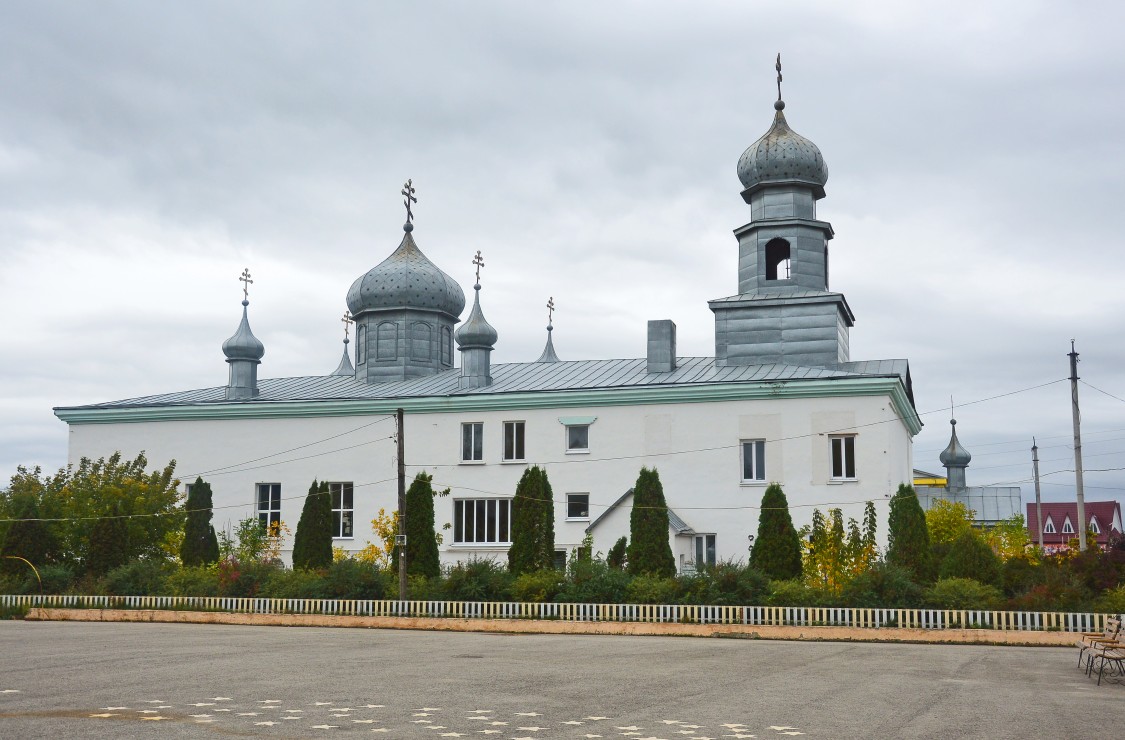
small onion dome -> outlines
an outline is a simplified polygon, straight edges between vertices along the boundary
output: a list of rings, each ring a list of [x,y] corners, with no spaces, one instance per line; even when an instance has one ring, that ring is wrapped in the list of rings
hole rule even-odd
[[[496,342],[498,337],[497,331],[486,320],[480,307],[479,299],[481,286],[478,282],[474,287],[475,292],[474,303],[468,319],[456,330],[455,337],[460,349],[482,348],[492,349]]]
[[[775,104],[776,113],[771,129],[742,153],[737,166],[737,174],[745,189],[744,198],[767,183],[799,183],[812,186],[816,197],[824,197],[824,186],[828,177],[828,171],[820,150],[815,144],[791,130],[783,114],[784,102],[779,100]]]
[[[536,361],[536,363],[554,363],[560,361],[555,351],[552,338],[553,326],[549,324],[547,327],[548,336],[546,345],[541,355]]]
[[[225,341],[222,346],[223,352],[228,360],[246,360],[259,361],[264,355],[264,344],[253,335],[248,323],[247,311],[248,301],[242,301],[243,313],[240,324],[234,335]]]
[[[406,232],[398,248],[381,263],[356,280],[349,289],[346,300],[349,310],[356,316],[368,311],[386,309],[417,309],[437,311],[457,318],[463,310],[466,302],[464,293],[459,284],[430,261],[416,245],[411,235],[412,225],[408,223],[404,228]]]
[[[948,447],[940,453],[939,459],[943,466],[950,467],[967,467],[971,459],[971,455],[966,449],[962,447],[957,437],[955,426],[957,422],[951,418],[952,434]]]

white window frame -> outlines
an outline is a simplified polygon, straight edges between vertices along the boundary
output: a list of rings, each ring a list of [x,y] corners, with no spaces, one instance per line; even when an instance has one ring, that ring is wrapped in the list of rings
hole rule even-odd
[[[272,525],[281,521],[281,493],[282,487],[280,483],[266,482],[258,482],[255,487],[255,510],[258,520],[266,525],[267,529]],[[267,496],[266,509],[262,505],[262,492],[264,487],[269,487]]]
[[[522,462],[526,460],[526,422],[521,420],[503,422],[503,439],[502,462]],[[511,455],[508,454],[511,448]]]
[[[460,446],[462,463],[477,464],[484,462],[483,441],[483,434],[484,426],[483,422],[462,422],[461,427],[461,435]]]
[[[588,492],[575,492],[566,494],[566,521],[590,521],[590,516],[589,499],[590,495]],[[571,503],[572,497],[585,497],[585,515],[571,516]]]
[[[765,452],[765,439],[744,439],[740,441],[741,483],[747,485],[764,485],[766,481]],[[747,477],[746,473],[748,466],[747,455],[748,451],[750,455],[749,467],[753,477]]]
[[[717,538],[716,534],[710,533],[695,534],[692,539],[692,549],[693,563],[697,572],[702,567],[717,565]],[[700,562],[701,556],[704,562]]]
[[[1056,532],[1055,526],[1052,518],[1049,516],[1045,522],[1043,532],[1046,534],[1055,534]]]
[[[511,544],[511,531],[512,523],[511,512],[512,498],[459,498],[452,501],[453,545],[470,547],[475,546],[507,546]],[[479,512],[484,514],[483,524],[477,522]],[[490,532],[488,525],[490,516],[495,521]]]
[[[350,482],[328,482],[333,520],[333,539],[342,539],[347,540],[354,539],[354,484]],[[344,534],[345,513],[347,517],[347,525],[348,533]]]
[[[591,424],[569,424],[565,426],[565,448],[567,454],[588,454],[590,450],[589,433]],[[571,429],[577,430],[581,429],[585,430],[585,447],[571,446]]]
[[[1075,532],[1074,527],[1068,515],[1064,521],[1062,529],[1062,534],[1074,534]]]
[[[1100,526],[1099,526],[1096,515],[1092,515],[1089,529],[1095,534],[1101,534]]]
[[[853,481],[858,480],[855,450],[857,434],[847,434],[845,435],[829,435],[830,453],[830,481]],[[851,475],[849,475],[849,461]],[[840,474],[836,475],[838,469]]]

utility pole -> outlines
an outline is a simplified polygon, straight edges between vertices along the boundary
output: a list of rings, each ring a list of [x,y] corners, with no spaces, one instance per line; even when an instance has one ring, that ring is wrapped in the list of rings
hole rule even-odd
[[[1039,471],[1039,462],[1037,454],[1037,446],[1034,436],[1032,449],[1033,457],[1033,470],[1035,493],[1037,524],[1037,542],[1038,546],[1042,551],[1043,545],[1043,528],[1041,504],[1041,497]]]
[[[399,602],[404,602],[407,596],[406,557],[405,549],[406,543],[405,467],[404,460],[404,411],[400,407],[396,412],[397,434],[397,467],[398,489],[397,532],[395,539],[395,544],[398,549],[399,561]]]
[[[1087,540],[1086,533],[1087,525],[1084,502],[1083,469],[1081,447],[1080,424],[1081,419],[1078,396],[1078,376],[1077,372],[1078,354],[1074,348],[1074,340],[1071,339],[1072,348],[1068,356],[1070,360],[1070,372],[1074,442],[1077,509],[1080,551],[1085,551],[1087,547]]]

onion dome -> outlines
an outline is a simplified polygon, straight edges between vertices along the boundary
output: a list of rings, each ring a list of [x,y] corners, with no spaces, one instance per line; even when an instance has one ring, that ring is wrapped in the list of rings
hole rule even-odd
[[[817,198],[824,197],[824,186],[828,177],[828,172],[821,152],[814,143],[794,132],[789,126],[783,113],[785,102],[779,99],[774,105],[776,112],[771,129],[742,153],[737,166],[737,174],[745,189],[744,198],[764,185],[770,183],[797,183],[811,186]]]
[[[971,455],[966,449],[962,447],[957,437],[955,428],[957,423],[955,419],[951,419],[952,433],[951,439],[947,448],[940,453],[939,458],[940,462],[946,467],[958,467],[962,468],[967,466],[971,460]]]
[[[222,348],[227,360],[241,360],[260,361],[264,354],[264,345],[253,334],[249,326],[247,314],[248,300],[243,299],[242,303],[243,311],[241,322],[234,335],[223,343]]]
[[[414,309],[435,311],[457,318],[465,307],[466,298],[459,284],[430,261],[417,246],[412,237],[413,224],[408,222],[404,227],[405,234],[398,248],[381,263],[356,280],[349,289],[346,300],[353,317],[372,310],[401,309]]]
[[[548,333],[546,346],[541,355],[536,361],[536,363],[551,363],[560,362],[560,358],[556,355],[552,338],[553,326],[548,323],[547,330]]]
[[[456,330],[455,337],[460,350],[479,348],[492,349],[498,338],[497,331],[486,320],[480,307],[479,299],[481,287],[478,281],[474,286],[475,295],[473,307],[467,320]]]

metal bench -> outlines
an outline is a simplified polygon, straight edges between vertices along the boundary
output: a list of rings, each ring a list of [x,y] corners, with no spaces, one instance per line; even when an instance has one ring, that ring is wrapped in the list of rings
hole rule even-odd
[[[1121,618],[1111,618],[1106,620],[1106,626],[1102,632],[1090,632],[1082,633],[1075,644],[1079,648],[1078,665],[1082,666],[1083,657],[1086,657],[1086,672],[1089,676],[1093,667],[1093,658],[1096,651],[1108,645],[1116,647],[1121,636],[1122,622]]]
[[[1090,651],[1092,656],[1091,663],[1096,663],[1098,667],[1098,677],[1097,686],[1101,683],[1107,664],[1114,664],[1110,675],[1125,676],[1125,645],[1118,642],[1111,644],[1105,642],[1101,648]]]

